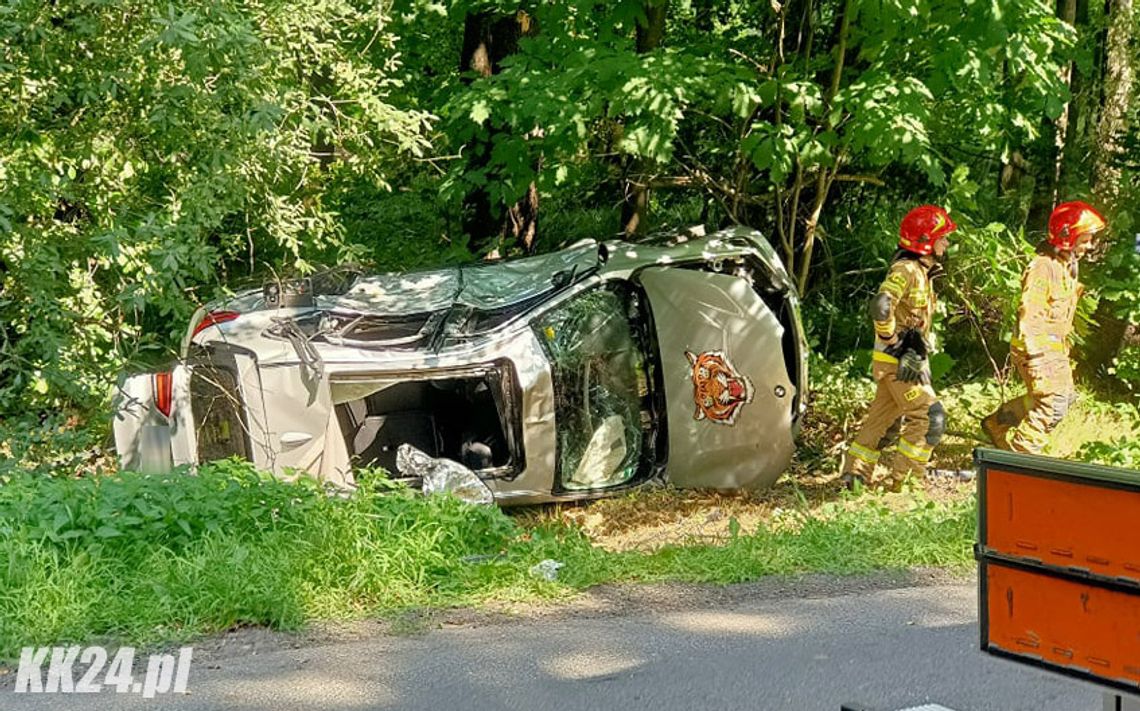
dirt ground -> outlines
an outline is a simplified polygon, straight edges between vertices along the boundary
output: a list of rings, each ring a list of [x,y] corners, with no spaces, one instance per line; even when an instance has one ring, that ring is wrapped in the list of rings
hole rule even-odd
[[[664,487],[640,490],[624,496],[581,503],[557,504],[514,512],[525,525],[553,519],[574,524],[581,528],[594,544],[612,551],[652,550],[668,545],[687,543],[713,543],[728,540],[733,529],[747,533],[791,510],[815,510],[827,504],[855,508],[861,505],[859,496],[842,491],[834,472],[823,474],[796,472],[783,477],[767,492],[680,490]],[[908,482],[900,492],[875,492],[886,506],[907,509],[917,500],[932,500],[946,503],[966,500],[974,494],[973,480],[961,480],[954,469]]]

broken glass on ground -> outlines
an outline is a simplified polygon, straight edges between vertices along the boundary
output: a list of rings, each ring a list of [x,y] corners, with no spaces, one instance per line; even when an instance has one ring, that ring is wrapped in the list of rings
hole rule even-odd
[[[960,483],[972,481],[975,476],[975,471],[971,469],[937,469],[931,468],[926,470],[925,475],[927,479],[949,482],[956,482]]]
[[[432,457],[408,444],[402,444],[397,450],[397,467],[401,475],[407,477],[421,477],[424,496],[439,493],[450,494],[467,503],[476,504],[493,504],[494,495],[484,482],[471,470],[459,463],[452,460]]]
[[[530,574],[548,581],[552,582],[556,580],[560,568],[564,567],[564,563],[551,559],[546,559],[534,565],[529,570]]]

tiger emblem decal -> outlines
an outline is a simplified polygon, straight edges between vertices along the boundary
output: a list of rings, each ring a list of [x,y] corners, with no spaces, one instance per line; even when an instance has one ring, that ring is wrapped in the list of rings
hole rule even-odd
[[[747,376],[740,375],[722,351],[708,351],[697,354],[687,351],[686,356],[690,364],[696,409],[694,415],[695,420],[707,420],[719,424],[732,426],[740,410],[744,405],[752,402],[754,394],[753,384]]]

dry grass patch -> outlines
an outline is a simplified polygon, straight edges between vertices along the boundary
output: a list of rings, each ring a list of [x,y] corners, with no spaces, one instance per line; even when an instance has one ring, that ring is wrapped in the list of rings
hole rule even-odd
[[[920,502],[931,501],[948,504],[968,500],[974,492],[973,482],[962,483],[940,478],[912,482],[900,492],[871,492],[861,496],[841,491],[834,473],[821,475],[791,475],[781,478],[773,488],[765,492],[696,490],[684,490],[665,487],[637,491],[621,497],[587,502],[550,505],[515,511],[516,519],[528,527],[553,522],[569,524],[579,528],[595,546],[611,551],[654,551],[666,546],[724,543],[741,533],[751,533],[761,527],[793,528],[806,518],[827,519],[840,512],[857,510],[867,505],[868,497],[895,511],[907,511]]]

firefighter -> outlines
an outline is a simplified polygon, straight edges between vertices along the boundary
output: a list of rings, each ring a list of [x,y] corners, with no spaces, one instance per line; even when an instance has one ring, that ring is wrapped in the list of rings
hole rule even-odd
[[[1097,210],[1085,202],[1073,201],[1058,205],[1050,216],[1047,239],[1038,246],[1036,255],[1023,274],[1017,326],[1010,344],[1011,359],[1027,389],[1026,395],[1006,402],[999,409],[982,420],[982,429],[997,447],[1025,453],[1040,453],[1047,443],[1049,434],[1061,421],[1076,397],[1069,355],[1069,339],[1077,306],[1082,290],[1078,280],[1078,262],[1091,245],[1094,235],[1107,227],[1107,221]]]
[[[928,359],[928,339],[936,303],[931,281],[940,270],[938,259],[944,255],[948,245],[947,236],[957,228],[945,210],[939,206],[925,205],[913,209],[901,220],[899,243],[887,275],[869,309],[876,335],[871,374],[877,385],[876,395],[856,437],[849,447],[841,478],[844,487],[853,488],[856,482],[867,483],[879,458],[884,436],[896,421],[902,418],[896,453],[891,466],[893,484],[898,484],[908,476],[924,470],[946,427],[946,412],[931,386]]]

